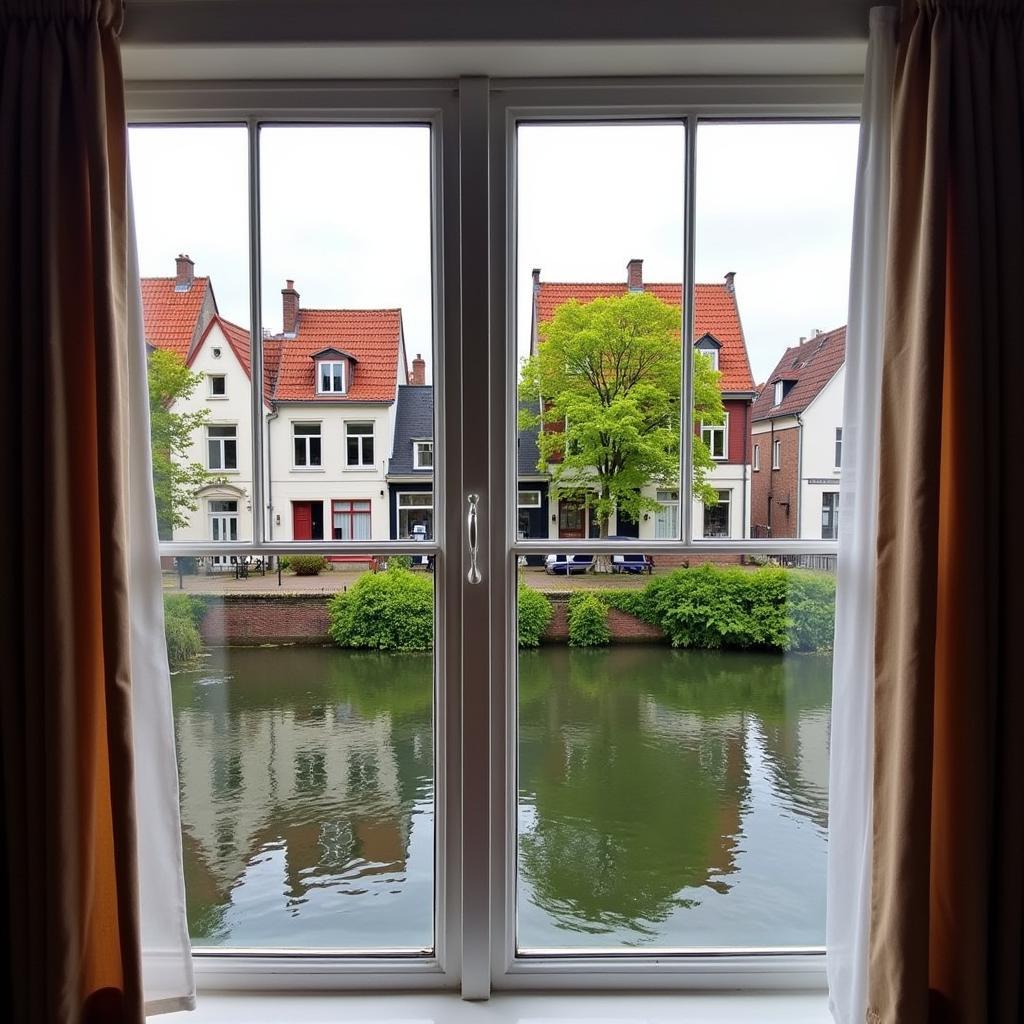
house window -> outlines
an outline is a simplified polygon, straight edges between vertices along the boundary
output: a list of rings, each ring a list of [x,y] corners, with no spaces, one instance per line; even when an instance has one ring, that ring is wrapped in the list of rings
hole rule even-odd
[[[538,490],[518,490],[517,508],[539,508],[541,505],[541,492]]]
[[[781,440],[777,439],[773,441],[772,448],[772,469],[777,470],[781,469]]]
[[[418,440],[413,442],[413,465],[414,469],[433,469],[433,444],[432,440]]]
[[[711,364],[711,368],[715,371],[720,371],[719,360],[720,353],[718,347],[709,344],[707,347],[701,346],[697,350],[700,354],[708,358]]]
[[[207,468],[212,471],[237,470],[237,428],[233,425],[207,425],[207,447],[208,461]]]
[[[679,538],[679,490],[657,490],[656,499],[659,503],[659,508],[655,513],[655,539],[675,540]]]
[[[838,540],[839,504],[839,492],[835,491],[823,492],[822,499],[822,530],[821,535],[822,539]]]
[[[323,360],[318,363],[318,393],[323,394],[340,394],[345,392],[345,366],[343,360]]]
[[[207,376],[209,397],[218,398],[226,397],[226,377],[222,374],[212,374]]]
[[[351,467],[374,467],[374,424],[370,422],[345,423],[346,439],[346,466]]]
[[[718,500],[714,505],[704,505],[704,522],[703,537],[708,538],[728,538],[730,534],[730,514],[731,490],[717,490]]]
[[[774,387],[774,394],[773,405],[777,406],[781,404],[784,396],[784,382],[780,380],[775,382]]]
[[[433,536],[433,491],[423,492],[399,492],[397,498],[399,539],[415,539],[430,540]]]
[[[753,447],[753,452],[752,467],[754,471],[760,471],[760,444],[755,443]]]
[[[842,442],[843,428],[838,426],[835,430],[835,467],[837,470],[841,468],[842,446]]]
[[[371,540],[371,501],[367,499],[355,499],[353,500],[332,500],[332,535],[334,540]]]
[[[224,500],[218,499],[209,501],[210,537],[213,542],[226,542],[238,540],[238,500]]]
[[[701,423],[701,436],[713,459],[723,461],[727,459],[728,453],[727,439],[728,435],[728,413],[726,413],[724,421],[722,425],[707,424]]]
[[[322,463],[321,432],[321,427],[319,423],[293,423],[293,455],[295,468],[311,468],[320,467]]]

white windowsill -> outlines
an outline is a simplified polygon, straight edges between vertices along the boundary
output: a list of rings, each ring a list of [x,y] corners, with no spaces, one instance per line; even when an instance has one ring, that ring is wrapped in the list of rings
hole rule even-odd
[[[195,1011],[151,1018],[161,1024],[287,1024],[365,1022],[393,1022],[397,1024],[516,1024],[540,1020],[548,1024],[580,1024],[584,1021],[596,1024],[658,1024],[685,1020],[689,1024],[827,1024],[831,1021],[824,992],[804,993],[724,993],[720,994],[606,993],[495,994],[488,1002],[465,1002],[456,993],[424,993],[364,995],[336,994],[280,994],[200,993]]]

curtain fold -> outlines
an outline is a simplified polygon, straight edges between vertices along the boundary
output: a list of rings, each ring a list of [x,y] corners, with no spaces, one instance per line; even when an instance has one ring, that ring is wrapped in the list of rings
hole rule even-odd
[[[849,311],[846,349],[840,522],[830,761],[828,893],[826,924],[826,956],[830,1009],[837,1024],[862,1024],[866,1006],[870,876],[873,707],[876,514],[877,507],[880,404],[886,256],[890,179],[891,98],[895,64],[898,9],[880,6],[870,12],[853,227]]]
[[[887,271],[878,524],[872,897],[868,969],[869,1021],[1014,1023],[1024,1016],[1021,984],[1024,929],[1024,676],[1011,642],[1024,619],[1019,573],[1024,564],[1018,515],[1024,498],[1020,462],[1024,432],[1017,407],[1024,366],[1024,11],[1018,0],[922,0],[904,3],[894,88],[892,189]]]
[[[144,1014],[132,695],[138,664],[131,644],[135,570],[131,554],[133,510],[128,446],[138,418],[131,406],[133,346],[141,339],[132,329],[127,262],[126,128],[118,40],[124,5],[117,0],[0,0],[0,302],[6,394],[0,406],[0,478],[4,483],[0,529],[7,545],[0,581],[0,646],[5,660],[0,700],[2,838],[0,842],[0,897],[4,905],[9,954],[0,965],[6,1019],[29,1022],[141,1022]]]

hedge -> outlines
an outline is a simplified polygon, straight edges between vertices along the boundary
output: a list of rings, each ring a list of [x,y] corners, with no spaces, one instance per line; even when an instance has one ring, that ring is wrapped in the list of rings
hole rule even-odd
[[[575,592],[570,598],[568,608],[568,641],[570,646],[581,647],[600,646],[610,643],[611,634],[608,625],[608,606],[592,592]]]
[[[202,598],[186,594],[171,594],[164,597],[164,613],[165,635],[169,667],[178,668],[195,659],[202,652],[203,646],[202,638],[198,627],[206,608],[206,601]]]
[[[554,614],[550,600],[543,594],[530,588],[521,581],[518,586],[518,646],[523,647],[538,647]]]
[[[433,641],[434,621],[433,585],[429,577],[418,575],[396,563],[383,572],[362,574],[349,590],[336,594],[328,603],[330,636],[341,647],[397,651],[431,650]]]

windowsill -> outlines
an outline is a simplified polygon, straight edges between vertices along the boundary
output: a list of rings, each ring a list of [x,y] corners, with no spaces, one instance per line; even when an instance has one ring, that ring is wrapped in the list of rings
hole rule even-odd
[[[225,395],[207,395],[207,400],[213,402],[226,401],[229,396]]]
[[[223,476],[235,477],[241,475],[241,471],[238,469],[215,469],[207,468],[207,473]]]
[[[343,472],[356,473],[370,473],[374,472],[376,467],[373,465],[364,465],[362,466],[347,466],[343,467]]]
[[[330,994],[279,994],[199,993],[196,1010],[153,1018],[169,1024],[263,1024],[318,1022],[384,1022],[430,1024],[519,1024],[524,1021],[543,1019],[549,1024],[580,1024],[581,1020],[598,1024],[648,1024],[653,1021],[684,1020],[697,1024],[828,1024],[831,1020],[824,992],[779,993],[636,993],[583,995],[576,993],[495,994],[488,1002],[466,1002],[455,993],[389,993],[376,995]]]
[[[292,472],[301,473],[323,473],[326,471],[324,467],[298,467],[294,466],[290,468]]]

